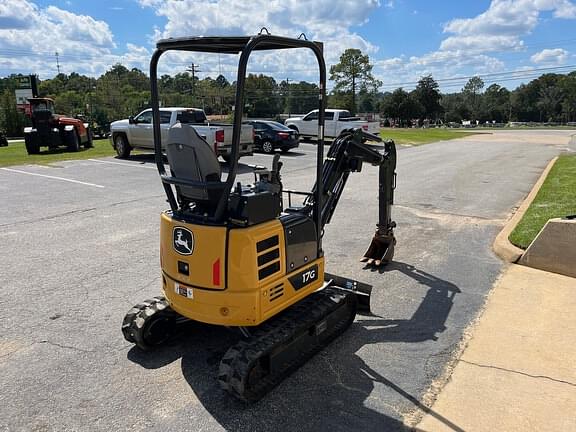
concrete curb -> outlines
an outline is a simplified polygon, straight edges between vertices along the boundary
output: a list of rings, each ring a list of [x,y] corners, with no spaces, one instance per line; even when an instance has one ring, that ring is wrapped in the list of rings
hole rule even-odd
[[[576,219],[558,218],[553,218],[548,221],[528,247],[518,262],[518,264],[571,277],[576,278],[576,266],[573,265],[576,261]]]
[[[573,135],[572,135],[568,145],[568,150],[572,152],[576,152],[576,134],[575,134]]]
[[[520,221],[533,201],[558,157],[554,157],[548,164],[535,184],[530,192],[511,218],[508,221],[504,227],[496,237],[493,244],[493,250],[503,260],[510,263],[514,263],[518,261],[524,252],[524,250],[513,245],[508,239],[509,235]]]

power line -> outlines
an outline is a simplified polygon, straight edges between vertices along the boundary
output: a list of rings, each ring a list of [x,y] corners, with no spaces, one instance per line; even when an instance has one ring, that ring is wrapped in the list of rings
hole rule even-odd
[[[566,65],[566,66],[526,69],[518,71],[507,71],[498,73],[480,74],[458,77],[433,79],[438,83],[446,82],[467,80],[475,77],[486,78],[494,78],[499,77],[500,80],[504,80],[508,78],[516,79],[520,79],[524,78],[524,75],[530,75],[536,72],[549,71],[549,72],[562,70],[565,72],[576,70],[576,65]],[[400,87],[404,86],[417,85],[419,81],[409,81],[411,82],[388,83],[381,86],[382,87]]]
[[[466,49],[465,53],[468,55],[475,55],[483,53],[525,53],[528,49],[546,46],[550,47],[563,44],[566,45],[572,45],[576,43],[576,38],[571,38],[552,41],[536,41],[533,43],[520,45],[515,47],[511,47],[506,49]],[[121,58],[125,56],[111,53],[103,53],[99,52],[90,54],[86,53],[68,53],[59,53],[60,57],[64,58],[77,59],[100,59],[107,56]],[[0,52],[4,52],[12,56],[51,56],[54,54],[50,52],[32,50],[21,48],[3,48]],[[453,50],[449,51],[438,51],[443,55],[445,59],[455,56],[460,57],[462,54],[461,50]],[[301,71],[315,71],[315,68],[305,68],[297,70]],[[169,61],[170,64],[188,64],[187,62],[183,62]],[[141,61],[147,61],[146,58]],[[263,70],[262,72],[271,72]],[[210,72],[216,72],[211,70]]]

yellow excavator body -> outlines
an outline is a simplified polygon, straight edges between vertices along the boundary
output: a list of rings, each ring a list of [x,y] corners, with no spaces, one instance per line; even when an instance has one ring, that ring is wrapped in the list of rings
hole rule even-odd
[[[278,219],[252,226],[232,228],[221,226],[200,225],[173,218],[170,212],[164,212],[161,217],[160,245],[163,291],[172,308],[182,316],[205,323],[230,326],[256,326],[323,286],[324,280],[324,258],[309,259],[309,264],[290,272],[286,257],[285,230]]]

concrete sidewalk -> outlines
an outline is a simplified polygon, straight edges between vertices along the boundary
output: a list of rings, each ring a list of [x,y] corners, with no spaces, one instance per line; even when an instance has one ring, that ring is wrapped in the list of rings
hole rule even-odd
[[[471,331],[471,337],[453,372],[449,382],[439,395],[431,410],[417,426],[417,430],[429,432],[438,431],[576,431],[576,279],[517,265],[511,265],[506,270],[488,298],[485,310]]]

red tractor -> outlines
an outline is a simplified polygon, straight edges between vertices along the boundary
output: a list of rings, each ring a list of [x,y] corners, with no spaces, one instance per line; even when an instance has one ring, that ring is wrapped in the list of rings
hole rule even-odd
[[[32,127],[28,127],[24,128],[25,143],[28,154],[39,154],[41,146],[46,146],[52,149],[62,146],[66,146],[68,151],[78,152],[82,144],[86,149],[93,146],[92,135],[89,125],[81,120],[63,115],[55,114],[54,105],[54,101],[49,98],[30,98],[31,111],[30,115],[32,122]]]

